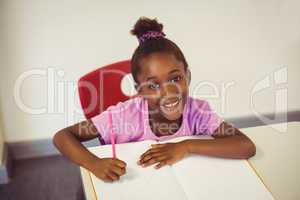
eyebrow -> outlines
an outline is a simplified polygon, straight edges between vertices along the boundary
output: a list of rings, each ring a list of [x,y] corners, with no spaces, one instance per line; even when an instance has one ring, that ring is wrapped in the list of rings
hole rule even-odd
[[[167,74],[171,74],[179,71],[180,73],[180,71],[181,70],[175,69],[171,71]]]
[[[175,69],[171,71],[167,74],[172,74],[176,72],[180,72],[180,70],[176,69]],[[152,77],[149,77],[146,79],[147,81],[152,79],[156,79],[156,77],[154,76],[150,76]]]

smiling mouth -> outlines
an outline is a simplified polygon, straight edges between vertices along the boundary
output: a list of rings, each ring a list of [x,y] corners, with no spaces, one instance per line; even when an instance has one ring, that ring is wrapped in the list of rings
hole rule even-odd
[[[162,107],[160,108],[163,108],[163,110],[172,111],[177,108],[177,106],[181,103],[182,99],[180,96],[178,99],[177,97],[175,101],[166,102],[160,106]]]

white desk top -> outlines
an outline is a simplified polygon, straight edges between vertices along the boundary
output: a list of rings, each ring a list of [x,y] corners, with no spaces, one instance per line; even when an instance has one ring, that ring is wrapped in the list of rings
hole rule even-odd
[[[252,158],[248,161],[258,175],[263,181],[266,186],[271,192],[276,200],[296,200],[300,199],[300,152],[295,148],[300,147],[300,122],[290,122],[286,124],[278,124],[270,126],[261,126],[242,129],[240,130],[252,139],[256,145],[257,149],[256,155]],[[97,200],[90,176],[88,171],[81,167],[81,175],[82,177],[86,200]],[[284,125],[287,125],[287,131],[282,133],[281,133],[275,129],[282,130],[281,128],[284,128]]]
[[[248,160],[257,173],[270,191],[277,200],[300,200],[300,152],[298,148],[300,148],[300,122],[290,122],[288,123],[284,123],[268,126],[263,126],[241,129],[241,131],[251,138],[251,139],[256,145],[257,151],[255,156]],[[288,129],[284,132],[280,132],[286,127]]]

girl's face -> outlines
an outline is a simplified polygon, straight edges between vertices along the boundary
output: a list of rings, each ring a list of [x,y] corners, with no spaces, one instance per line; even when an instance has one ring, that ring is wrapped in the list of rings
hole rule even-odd
[[[149,113],[152,114],[162,116],[169,120],[176,120],[180,118],[183,112],[184,107],[188,94],[188,87],[190,79],[189,71],[185,72],[183,63],[177,60],[174,55],[165,53],[154,53],[141,60],[141,69],[137,77],[139,83],[136,87],[139,94],[143,96],[147,100],[149,107]]]

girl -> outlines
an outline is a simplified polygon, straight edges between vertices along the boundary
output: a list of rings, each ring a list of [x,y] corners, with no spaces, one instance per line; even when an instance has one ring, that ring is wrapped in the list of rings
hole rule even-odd
[[[186,140],[176,143],[170,143],[153,145],[137,161],[143,168],[153,164],[157,169],[165,165],[170,165],[179,161],[190,153],[224,158],[245,159],[255,155],[255,146],[248,137],[247,137],[236,128],[222,120],[211,108],[207,101],[192,98],[188,94],[188,89],[191,77],[187,62],[183,54],[177,45],[165,37],[162,24],[158,23],[156,19],[140,18],[135,25],[131,33],[138,37],[139,43],[131,59],[133,77],[138,96],[125,102],[121,102],[89,120],[84,121],[61,130],[56,133],[53,140],[60,152],[71,160],[87,169],[104,181],[109,182],[117,180],[126,173],[126,163],[118,159],[108,158],[98,158],[86,149],[80,142],[93,139],[99,136],[106,144],[110,143],[109,129],[108,124],[109,112],[112,116],[113,126],[116,136],[116,143],[122,143],[149,139],[164,140],[175,137],[193,135],[212,135],[214,140]]]

